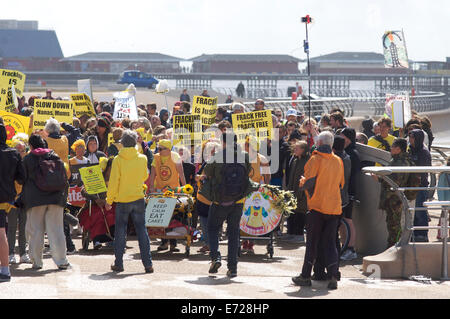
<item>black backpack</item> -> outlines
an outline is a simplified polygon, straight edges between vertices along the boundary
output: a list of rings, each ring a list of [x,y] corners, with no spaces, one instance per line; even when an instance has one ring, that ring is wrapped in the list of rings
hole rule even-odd
[[[224,163],[221,171],[222,181],[218,186],[217,192],[218,196],[217,200],[219,203],[234,202],[243,198],[248,187],[249,183],[248,171],[245,165],[240,163]]]
[[[66,170],[64,166],[64,162],[56,156],[51,156],[46,158],[39,156],[38,160],[38,164],[35,172],[35,180],[37,188],[45,192],[55,192],[64,190],[68,185],[67,175]]]

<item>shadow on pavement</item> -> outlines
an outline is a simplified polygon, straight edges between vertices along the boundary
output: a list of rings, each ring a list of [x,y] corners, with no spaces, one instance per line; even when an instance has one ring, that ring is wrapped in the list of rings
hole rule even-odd
[[[227,277],[217,277],[217,275],[209,275],[211,276],[204,277],[200,277],[196,280],[185,280],[186,283],[197,285],[204,285],[211,286],[220,285],[239,284],[243,284],[240,282],[234,281],[234,280]]]
[[[314,282],[313,280],[312,286],[308,287],[299,287],[299,290],[297,291],[285,293],[286,295],[290,297],[301,298],[311,298],[321,296],[325,296],[329,294],[329,292],[327,288],[328,281],[324,282]]]
[[[11,276],[14,277],[42,277],[49,274],[58,272],[62,271],[58,269],[56,265],[54,267],[56,268],[51,269],[47,269],[35,270],[31,268],[31,265],[29,265],[29,268],[23,269],[19,269],[12,267],[10,267]]]

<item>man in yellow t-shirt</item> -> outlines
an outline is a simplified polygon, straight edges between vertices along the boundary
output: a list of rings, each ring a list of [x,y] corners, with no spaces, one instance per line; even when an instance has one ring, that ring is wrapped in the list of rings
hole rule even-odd
[[[386,151],[390,152],[390,147],[395,139],[395,137],[394,136],[389,134],[389,132],[392,126],[392,122],[391,119],[387,118],[383,118],[378,121],[378,122],[380,130],[380,134],[372,137],[368,140],[368,146],[369,146],[385,150]]]
[[[395,139],[394,135],[389,134],[390,128],[391,130],[392,123],[391,119],[387,118],[383,118],[378,121],[378,125],[380,129],[380,134],[374,136],[369,139],[367,145],[376,148],[384,150],[388,152],[390,152],[390,148]],[[379,163],[375,163],[375,166],[383,166]]]

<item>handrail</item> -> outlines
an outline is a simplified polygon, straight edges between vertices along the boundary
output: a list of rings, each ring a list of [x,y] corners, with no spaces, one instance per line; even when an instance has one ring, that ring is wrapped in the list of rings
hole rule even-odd
[[[363,174],[376,175],[384,180],[401,199],[403,206],[403,213],[405,217],[405,225],[401,237],[396,245],[397,246],[403,246],[408,244],[411,238],[413,225],[409,210],[408,200],[403,192],[406,190],[415,190],[419,188],[415,187],[399,187],[389,176],[394,173],[430,173],[435,174],[450,173],[450,166],[386,166],[382,167],[373,166],[362,168]],[[429,190],[436,189],[440,190],[442,188],[438,187],[418,187],[422,190]]]
[[[385,96],[373,96],[369,97],[366,96],[362,97],[323,97],[319,99],[311,100],[311,112],[313,116],[320,115],[324,113],[328,113],[332,108],[337,107],[342,108],[347,118],[353,116],[354,112],[355,103],[364,103],[369,104],[368,110],[372,110],[373,115],[383,115],[385,106]],[[414,109],[420,112],[424,112],[440,110],[448,108],[449,104],[446,94],[438,92],[431,92],[428,94],[417,95],[411,98],[411,103]],[[294,100],[286,98],[265,100],[265,104],[268,109],[280,108],[284,112],[293,107],[307,114],[309,106],[309,100],[305,99],[298,99]],[[245,111],[250,111],[254,109],[254,102],[244,102]],[[231,102],[217,105],[230,109],[232,104]]]

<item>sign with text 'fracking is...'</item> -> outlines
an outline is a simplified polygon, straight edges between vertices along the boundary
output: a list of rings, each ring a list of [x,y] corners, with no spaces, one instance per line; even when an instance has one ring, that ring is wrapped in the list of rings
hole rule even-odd
[[[145,213],[145,221],[146,227],[168,227],[169,224],[174,211],[177,199],[175,198],[162,198],[155,197],[150,199],[147,205]]]

